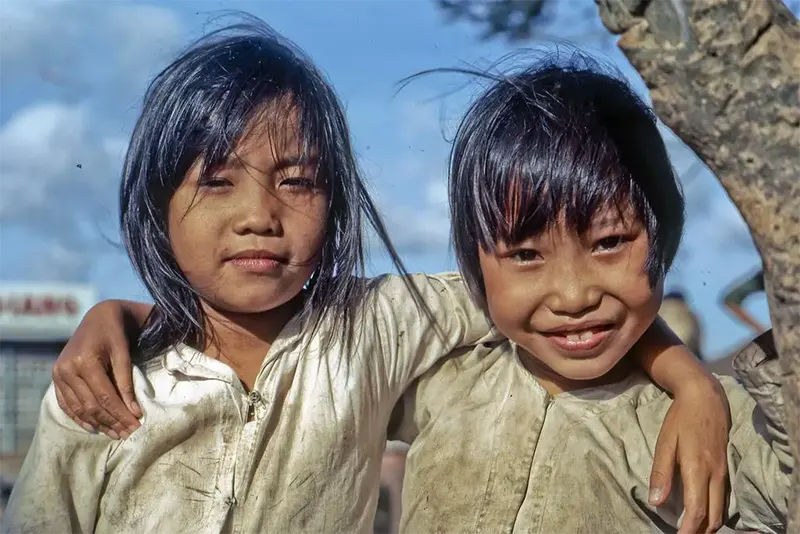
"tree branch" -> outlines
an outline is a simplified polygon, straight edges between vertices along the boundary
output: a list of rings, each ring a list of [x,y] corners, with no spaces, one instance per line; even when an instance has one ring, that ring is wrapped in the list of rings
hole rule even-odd
[[[715,173],[749,226],[763,261],[774,337],[785,374],[784,392],[793,457],[800,460],[800,176],[800,26],[790,11],[777,0],[596,0],[603,22],[609,30],[622,35],[618,45],[647,83],[657,114]],[[800,532],[800,469],[794,469],[788,532]]]

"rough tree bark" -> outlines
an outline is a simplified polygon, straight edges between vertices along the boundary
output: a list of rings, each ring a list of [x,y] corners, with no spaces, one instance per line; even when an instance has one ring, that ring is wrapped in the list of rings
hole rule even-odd
[[[649,86],[656,114],[694,151],[717,176],[749,226],[763,261],[774,337],[784,372],[784,397],[789,434],[796,467],[800,458],[800,26],[790,11],[778,0],[596,0],[603,22],[611,32],[622,35],[618,45]],[[788,532],[800,532],[800,469],[794,469]]]

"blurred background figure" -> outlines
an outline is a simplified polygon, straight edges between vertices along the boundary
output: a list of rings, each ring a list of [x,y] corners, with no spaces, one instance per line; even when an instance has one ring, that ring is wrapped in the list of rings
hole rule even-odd
[[[702,328],[696,314],[689,305],[682,291],[676,290],[666,294],[663,300],[659,313],[660,316],[678,336],[681,340],[698,358],[703,359],[701,348],[702,340]]]
[[[763,271],[760,269],[754,274],[745,279],[736,282],[726,289],[723,293],[723,304],[737,319],[753,330],[756,335],[760,334],[766,330],[766,327],[761,324],[756,320],[743,308],[743,304],[746,299],[753,294],[765,291]]]
[[[10,497],[11,492],[13,485],[11,481],[5,479],[0,473],[0,520],[2,517],[3,511]]]
[[[380,488],[377,513],[374,523],[373,534],[394,534],[399,532],[399,527],[401,511],[402,487],[408,445],[401,442],[388,441],[382,463],[380,481]]]

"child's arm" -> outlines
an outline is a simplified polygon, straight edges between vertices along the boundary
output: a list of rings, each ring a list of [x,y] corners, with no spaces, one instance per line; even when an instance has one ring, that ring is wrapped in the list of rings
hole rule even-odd
[[[409,279],[417,288],[424,304],[432,315],[433,322],[415,302],[401,277],[389,276],[379,283],[374,303],[370,303],[376,323],[365,328],[374,328],[381,348],[383,368],[377,372],[385,379],[394,399],[398,398],[414,379],[423,374],[437,362],[456,349],[500,339],[486,315],[472,300],[466,285],[458,273],[442,273],[437,275],[413,275]]]
[[[727,376],[723,382],[730,405],[732,420],[727,458],[729,463],[730,483],[725,521],[726,526],[737,531],[749,531],[771,533],[786,532],[791,482],[790,478],[794,463],[788,444],[781,391],[782,374],[769,331],[746,347],[734,358],[734,366],[744,385]],[[674,525],[679,510],[673,505],[657,509],[665,520]]]
[[[35,435],[24,462],[19,476],[14,484],[10,499],[3,514],[0,532],[7,533],[77,532],[92,532],[95,527],[100,498],[106,475],[106,462],[112,443],[104,435],[87,433],[66,416],[58,406],[54,389],[51,385],[42,402]]]
[[[376,325],[367,324],[365,328],[374,328],[385,357],[380,374],[390,385],[392,394],[386,398],[397,398],[413,379],[422,374],[441,358],[456,348],[496,339],[486,316],[471,300],[466,286],[458,273],[445,273],[437,276],[415,275],[410,280],[418,289],[424,304],[433,315],[434,323],[414,301],[406,285],[409,280],[396,276],[388,276],[377,284],[376,300],[366,304],[375,307]],[[74,421],[87,429],[98,429],[113,438],[126,437],[138,428],[141,414],[133,392],[129,348],[152,310],[152,305],[128,301],[110,300],[98,304],[89,311],[54,366],[53,376],[61,407]]]
[[[140,426],[137,419],[143,415],[136,401],[133,388],[130,347],[138,337],[142,327],[152,310],[152,305],[128,301],[110,300],[99,303],[89,310],[76,331],[61,353],[54,366],[53,377],[59,405],[66,414],[85,429],[91,431],[97,429],[117,440],[119,436],[126,437]],[[113,385],[109,376],[109,368],[114,380]]]
[[[663,424],[658,440],[650,482],[650,504],[661,505],[670,494],[676,462],[680,467],[683,484],[684,519],[679,532],[696,532],[702,527],[712,527],[721,525],[726,494],[728,433],[730,428],[730,414],[727,398],[720,384],[686,348],[663,321],[658,318],[637,344],[634,351],[642,367],[656,383],[673,395],[675,399]]]

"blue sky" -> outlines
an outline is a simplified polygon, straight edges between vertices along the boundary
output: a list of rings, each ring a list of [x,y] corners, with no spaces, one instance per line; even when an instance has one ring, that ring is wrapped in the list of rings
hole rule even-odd
[[[501,41],[480,41],[478,29],[465,23],[449,23],[432,0],[352,0],[244,2],[126,2],[119,0],[3,0],[0,5],[0,278],[5,281],[69,281],[95,284],[101,298],[148,299],[118,244],[116,197],[121,160],[148,80],[191,38],[199,36],[211,15],[221,9],[240,9],[259,16],[303,48],[329,77],[345,104],[359,157],[397,246],[411,271],[436,271],[456,269],[450,250],[445,188],[448,139],[475,87],[460,90],[464,80],[448,76],[428,76],[397,93],[397,82],[422,69],[463,65],[486,66],[520,47]],[[745,225],[714,178],[679,141],[665,131],[676,169],[684,178],[688,226],[676,265],[666,285],[686,291],[705,328],[704,349],[712,357],[733,349],[751,335],[728,316],[718,304],[722,287],[758,269],[759,261]],[[592,2],[557,2],[553,20],[542,31],[547,38],[571,39],[600,57],[615,63],[644,95],[644,86],[599,23]],[[746,304],[759,320],[768,323],[766,300],[760,294]],[[375,253],[370,266],[374,274],[389,268],[384,257]],[[522,44],[535,47],[545,41]]]

